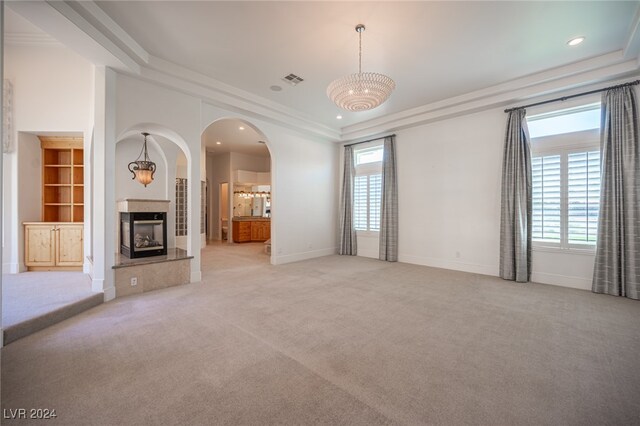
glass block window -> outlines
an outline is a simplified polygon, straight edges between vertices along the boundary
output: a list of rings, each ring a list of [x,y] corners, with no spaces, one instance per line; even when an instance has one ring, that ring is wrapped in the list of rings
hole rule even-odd
[[[188,188],[187,179],[181,178],[176,178],[176,236],[187,236],[187,190]]]

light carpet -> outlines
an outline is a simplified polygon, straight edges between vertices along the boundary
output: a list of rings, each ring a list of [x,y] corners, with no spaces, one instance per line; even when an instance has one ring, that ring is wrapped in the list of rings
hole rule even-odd
[[[603,425],[640,424],[640,327],[640,302],[547,285],[511,283],[492,277],[354,257],[331,256],[280,266],[270,266],[261,244],[209,247],[203,252],[203,282],[115,300],[2,348],[2,408],[55,408],[58,418],[46,424],[82,425],[145,424],[360,424]]]

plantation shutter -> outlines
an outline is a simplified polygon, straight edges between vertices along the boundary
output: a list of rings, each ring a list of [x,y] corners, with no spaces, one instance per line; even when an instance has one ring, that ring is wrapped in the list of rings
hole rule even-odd
[[[561,159],[560,155],[550,155],[552,156],[536,157],[532,158],[532,184],[533,188],[532,203],[532,238],[540,241],[557,242],[561,242]]]
[[[600,150],[587,152],[568,154],[568,243],[596,243],[600,195]]]

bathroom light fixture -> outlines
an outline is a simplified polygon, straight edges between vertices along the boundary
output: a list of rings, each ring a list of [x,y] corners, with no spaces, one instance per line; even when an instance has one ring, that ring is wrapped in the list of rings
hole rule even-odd
[[[156,164],[150,160],[147,150],[147,137],[150,133],[143,132],[144,140],[143,147],[137,159],[129,164],[128,167],[129,171],[133,174],[133,179],[137,180],[146,187],[149,184],[153,181],[153,176],[156,170]],[[139,159],[143,156],[142,160]]]
[[[223,142],[217,141],[216,140],[216,145],[221,145],[222,143]]]
[[[580,37],[576,37],[568,41],[567,44],[570,46],[575,46],[581,43],[585,40],[585,37],[583,36],[578,36]]]
[[[358,73],[347,75],[337,79],[330,83],[327,89],[327,95],[334,103],[345,110],[354,111],[362,111],[375,108],[387,100],[395,88],[395,82],[389,77],[380,73],[370,72],[362,72],[362,33],[365,29],[364,24],[359,24],[354,28],[359,35],[359,69]]]

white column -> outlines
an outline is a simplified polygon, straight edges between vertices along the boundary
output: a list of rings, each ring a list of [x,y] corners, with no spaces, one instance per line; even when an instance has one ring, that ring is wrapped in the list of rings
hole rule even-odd
[[[93,228],[93,266],[92,287],[93,291],[104,291],[105,302],[115,298],[114,273],[112,268],[115,257],[114,236],[116,231],[115,180],[115,146],[116,142],[115,127],[115,97],[116,75],[114,71],[108,68],[95,66],[95,113],[93,147],[93,215],[91,224]]]
[[[188,231],[188,254],[194,256],[191,262],[191,267],[190,282],[197,282],[201,281],[201,271],[200,267],[201,251],[200,218],[201,169],[200,156],[199,150],[193,149],[191,155],[188,168],[189,177],[188,184],[188,210],[189,214]]]

